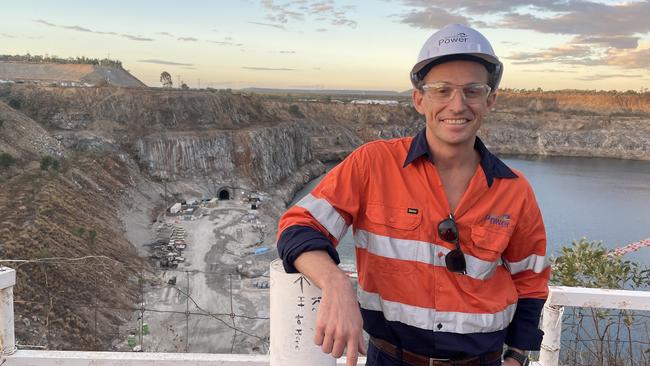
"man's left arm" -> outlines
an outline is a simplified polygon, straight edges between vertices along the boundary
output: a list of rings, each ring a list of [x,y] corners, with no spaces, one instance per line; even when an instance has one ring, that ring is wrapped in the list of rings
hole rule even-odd
[[[541,213],[532,191],[529,186],[528,196],[525,201],[526,202],[515,228],[508,247],[503,254],[503,259],[510,272],[518,293],[518,302],[514,317],[508,328],[506,339],[506,344],[512,348],[523,350],[540,350],[543,333],[539,328],[539,322],[542,310],[548,294],[548,285],[551,269],[546,260],[546,236]]]

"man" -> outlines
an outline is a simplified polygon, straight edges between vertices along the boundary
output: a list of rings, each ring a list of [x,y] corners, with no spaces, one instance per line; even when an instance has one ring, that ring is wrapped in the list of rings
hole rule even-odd
[[[339,358],[347,346],[347,365],[356,365],[357,351],[365,353],[361,327],[370,335],[367,365],[500,365],[504,342],[510,347],[503,356],[503,365],[525,365],[529,361],[523,350],[539,350],[542,334],[538,327],[541,310],[548,292],[549,267],[545,264],[546,240],[541,214],[530,186],[521,173],[509,168],[489,151],[476,135],[482,120],[494,104],[503,68],[487,39],[473,28],[455,24],[444,27],[427,39],[411,72],[413,105],[426,119],[426,127],[414,137],[372,142],[360,147],[330,172],[313,191],[285,213],[279,224],[278,249],[288,272],[299,270],[322,288],[322,300],[317,317],[315,342],[327,353]],[[358,300],[348,279],[336,265],[340,262],[335,247],[350,225],[353,225],[359,278]]]

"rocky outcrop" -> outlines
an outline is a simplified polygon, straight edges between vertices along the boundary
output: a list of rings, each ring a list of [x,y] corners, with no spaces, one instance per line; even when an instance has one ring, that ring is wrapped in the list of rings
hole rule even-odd
[[[210,177],[219,181],[227,181],[251,179],[258,187],[269,188],[292,174],[296,169],[312,160],[311,143],[309,137],[299,125],[289,123],[276,126],[236,131],[225,131],[221,130],[205,131],[199,134],[191,133],[160,133],[146,136],[137,140],[135,144],[138,160],[152,175],[174,179],[181,177]]]
[[[36,122],[2,102],[0,102],[0,152],[8,153],[16,158],[23,159],[31,159],[40,156],[46,155],[57,156],[63,156],[65,148],[58,141],[51,136],[49,132]]]
[[[549,155],[566,156],[599,157],[644,160],[650,160],[650,119],[639,117],[587,116],[568,116],[562,113],[547,113],[539,114],[536,118],[523,114],[519,117],[517,113],[505,113],[497,112],[490,116],[481,129],[480,134],[493,151],[504,154]]]

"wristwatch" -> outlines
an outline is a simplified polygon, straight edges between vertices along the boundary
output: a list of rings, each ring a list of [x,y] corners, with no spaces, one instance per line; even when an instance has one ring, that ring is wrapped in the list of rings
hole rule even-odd
[[[522,366],[529,366],[530,362],[528,356],[512,349],[508,349],[504,354],[504,359],[510,357],[508,358],[512,358],[515,360]]]

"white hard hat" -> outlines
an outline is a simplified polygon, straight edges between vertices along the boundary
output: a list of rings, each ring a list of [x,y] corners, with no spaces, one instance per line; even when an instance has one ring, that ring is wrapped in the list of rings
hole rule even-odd
[[[489,64],[494,66],[493,80],[493,90],[497,89],[503,73],[503,64],[500,62],[488,40],[480,33],[474,29],[464,25],[458,24],[450,24],[439,30],[426,40],[418,56],[417,62],[413,67],[410,75],[412,84],[417,88],[417,85],[425,75],[420,75],[420,71],[432,62],[445,56],[462,55],[472,56],[485,61]]]

